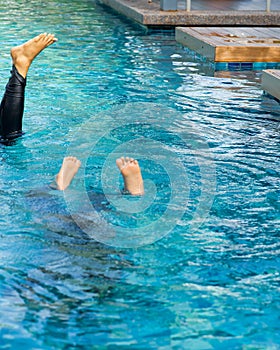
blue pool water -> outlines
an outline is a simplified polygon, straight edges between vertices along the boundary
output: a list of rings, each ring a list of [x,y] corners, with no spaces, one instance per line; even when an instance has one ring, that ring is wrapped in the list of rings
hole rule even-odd
[[[215,70],[213,65],[175,43],[173,31],[150,31],[127,20],[92,1],[65,0],[44,2],[29,1],[10,1],[0,4],[1,54],[0,59],[1,86],[3,90],[10,72],[9,48],[41,32],[54,32],[60,41],[39,55],[32,65],[28,78],[24,123],[25,135],[12,146],[0,148],[1,239],[0,244],[0,349],[276,349],[280,349],[279,244],[279,102],[262,93],[260,70],[233,71]],[[122,187],[112,160],[124,152],[138,156],[147,188],[145,199],[127,198],[124,203],[118,189]],[[74,152],[83,160],[83,166],[71,189],[64,195],[47,189],[64,156]],[[89,226],[91,215],[101,221]]]

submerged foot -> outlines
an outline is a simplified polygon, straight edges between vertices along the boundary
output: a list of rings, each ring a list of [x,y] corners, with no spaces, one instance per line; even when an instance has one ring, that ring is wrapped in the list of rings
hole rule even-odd
[[[143,195],[144,193],[144,188],[142,176],[140,167],[138,163],[135,159],[127,157],[122,157],[118,159],[117,158],[116,163],[122,175],[124,180],[125,190],[129,192],[130,194],[135,195]]]
[[[57,189],[60,190],[64,190],[69,186],[71,182],[78,170],[81,164],[80,160],[79,160],[75,157],[65,157],[62,164],[61,168],[55,179],[56,181]]]
[[[39,35],[19,46],[17,46],[11,49],[11,56],[14,64],[20,74],[25,78],[27,74],[29,68],[32,62],[37,55],[44,49],[50,45],[57,41],[57,40],[53,34],[43,33]]]

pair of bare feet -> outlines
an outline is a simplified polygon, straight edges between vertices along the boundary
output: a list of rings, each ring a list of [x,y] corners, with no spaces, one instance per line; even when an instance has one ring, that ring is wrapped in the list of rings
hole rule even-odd
[[[123,177],[124,183],[124,190],[132,195],[144,195],[144,190],[143,181],[140,167],[138,163],[135,159],[127,157],[123,157],[116,160],[116,163]],[[79,167],[81,166],[81,162],[75,157],[65,157],[59,172],[55,178],[56,182],[56,188],[59,190],[65,190],[70,184],[75,175],[78,171]]]

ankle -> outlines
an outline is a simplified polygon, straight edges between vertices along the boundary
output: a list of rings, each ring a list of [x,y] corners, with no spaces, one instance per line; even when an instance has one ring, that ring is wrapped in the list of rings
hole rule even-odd
[[[11,57],[14,65],[19,73],[25,78],[26,78],[27,73],[30,66],[32,62],[28,57],[26,57],[19,47],[15,47],[11,49]]]
[[[55,182],[58,190],[63,190],[63,184],[62,175],[61,177],[60,173],[58,173],[55,178]]]

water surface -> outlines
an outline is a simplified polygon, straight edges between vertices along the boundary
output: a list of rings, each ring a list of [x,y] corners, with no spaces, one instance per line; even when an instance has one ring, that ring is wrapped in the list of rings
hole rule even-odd
[[[9,48],[41,32],[54,32],[59,41],[40,55],[31,67],[28,78],[24,124],[25,135],[11,147],[0,147],[1,240],[0,247],[0,309],[0,347],[4,349],[127,349],[278,349],[280,345],[279,306],[279,102],[263,94],[260,84],[261,71],[214,71],[214,65],[177,45],[172,31],[149,31],[90,1],[63,1],[36,2],[10,1],[0,5],[1,50],[0,67],[2,90],[9,75],[10,63]],[[188,201],[180,208],[184,213],[170,233],[155,243],[133,249],[118,248],[95,242],[72,221],[63,194],[47,191],[45,186],[53,179],[78,127],[95,116],[103,116],[114,108],[121,108],[134,103],[152,106],[150,117],[143,116],[142,125],[162,125],[165,150],[173,153],[186,169]],[[86,184],[89,190],[102,194],[100,172],[115,139],[128,142],[132,132],[122,126],[134,120],[133,109],[131,115],[118,116],[121,129],[115,128],[108,139],[98,144],[98,154],[92,153],[86,164]],[[149,155],[142,162],[144,175],[157,185],[159,204],[155,205],[147,220],[152,220],[169,200],[174,182],[167,181],[174,176],[171,168],[167,174],[154,159],[149,163]],[[93,134],[108,125],[104,119],[96,117],[80,142],[85,147]],[[176,110],[172,121],[157,113],[156,105]],[[106,219],[123,220],[109,206]],[[204,212],[198,204],[208,199],[211,207]],[[152,129],[144,135],[152,139],[158,129]],[[208,146],[197,151],[197,140]],[[216,168],[207,178],[207,165]]]

